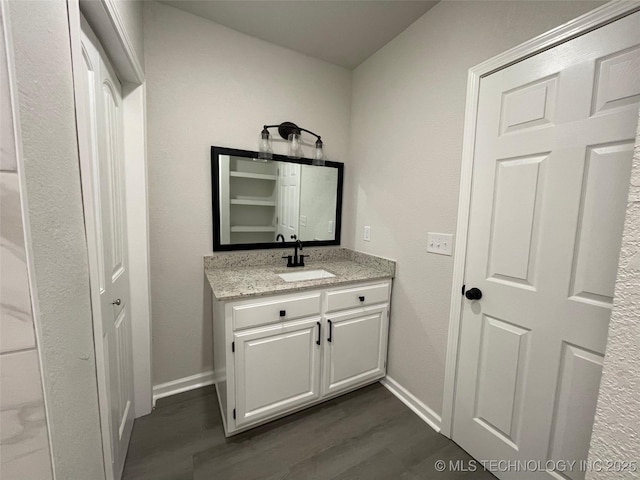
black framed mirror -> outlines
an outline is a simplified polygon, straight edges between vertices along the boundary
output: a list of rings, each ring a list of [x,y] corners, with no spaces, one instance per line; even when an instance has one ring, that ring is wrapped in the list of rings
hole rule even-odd
[[[293,246],[292,234],[301,240],[305,246],[327,246],[340,244],[344,164],[340,162],[325,161],[323,166],[313,165],[311,159],[300,158],[296,159],[274,154],[271,160],[258,160],[258,152],[211,146],[213,226],[213,251],[225,251],[279,248]]]

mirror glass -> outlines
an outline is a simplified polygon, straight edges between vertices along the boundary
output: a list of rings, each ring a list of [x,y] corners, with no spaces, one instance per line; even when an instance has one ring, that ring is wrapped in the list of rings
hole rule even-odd
[[[212,158],[214,222],[214,250],[232,250],[262,248],[276,248],[292,244],[294,235],[307,245],[338,245],[340,240],[340,228],[343,164],[336,162],[325,162],[324,166],[314,166],[309,159],[293,159],[275,154],[271,161],[257,160],[257,152],[212,147]]]

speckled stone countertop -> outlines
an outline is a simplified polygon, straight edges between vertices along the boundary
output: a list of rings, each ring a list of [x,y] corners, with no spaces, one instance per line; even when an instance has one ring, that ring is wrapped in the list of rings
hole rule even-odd
[[[308,261],[306,267],[287,268],[285,261],[280,258],[283,253],[290,254],[289,249],[285,251],[253,252],[235,252],[231,254],[216,254],[205,257],[205,274],[216,299],[225,301],[283,293],[302,291],[317,288],[390,278],[395,277],[395,262],[393,261],[338,247],[327,249],[313,248],[305,249],[304,253],[317,260]],[[335,277],[294,282],[285,282],[277,274],[323,269],[335,275]]]

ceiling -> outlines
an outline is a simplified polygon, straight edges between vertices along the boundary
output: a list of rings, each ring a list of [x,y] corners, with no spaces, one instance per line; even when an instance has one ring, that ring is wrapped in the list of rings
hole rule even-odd
[[[295,1],[251,0],[167,0],[161,2],[213,21],[238,31],[334,64],[353,69],[382,47],[435,5],[437,1],[411,0],[299,0]]]

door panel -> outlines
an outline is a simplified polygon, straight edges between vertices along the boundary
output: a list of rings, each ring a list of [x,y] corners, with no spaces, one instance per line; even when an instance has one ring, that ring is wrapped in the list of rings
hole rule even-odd
[[[616,53],[597,60],[595,91],[593,101],[592,114],[597,114],[608,110],[635,104],[640,101],[640,77],[632,73],[640,71],[640,47],[636,47]]]
[[[480,79],[465,285],[482,289],[482,300],[463,302],[454,416],[453,439],[479,460],[586,460],[607,334],[629,184],[640,93],[640,13],[636,13]],[[495,472],[501,478],[559,478],[559,472],[516,473]],[[585,478],[582,472],[572,472],[573,479]]]
[[[528,352],[529,330],[525,329],[495,318],[485,316],[483,322],[478,379],[476,409],[475,416],[479,422],[484,422],[487,428],[493,429],[495,434],[514,446],[518,445],[523,396],[522,391],[524,382],[525,364]]]
[[[540,205],[542,199],[544,164],[547,154],[500,160],[496,162],[496,175],[494,191],[494,209],[490,239],[489,278],[513,283],[523,286],[534,287],[534,273],[536,256]]]
[[[587,458],[593,420],[595,412],[604,356],[570,344],[564,343],[557,389],[558,393],[553,414],[554,421],[549,446],[549,458],[553,460],[565,460],[579,462]],[[577,480],[584,477],[575,472],[564,472],[571,480]]]
[[[132,426],[127,424],[133,421],[133,417],[129,415],[133,396],[131,389],[133,383],[132,374],[131,329],[131,323],[126,309],[122,308],[120,313],[115,323],[115,330],[117,355],[119,395],[118,412],[118,439],[122,440],[124,433]]]
[[[633,142],[624,142],[620,144],[611,144],[603,146],[587,147],[578,224],[575,247],[575,258],[571,280],[571,296],[572,300],[600,302],[609,308],[612,304],[617,268],[617,262],[621,243],[628,192],[619,186],[629,184],[633,151]],[[607,199],[606,203],[600,200]]]
[[[325,359],[323,395],[335,393],[352,387],[370,380],[384,376],[386,352],[386,343],[388,327],[387,314],[387,305],[333,315],[326,320]]]
[[[105,181],[105,190],[103,194],[108,200],[108,208],[110,215],[110,225],[111,234],[109,240],[111,263],[111,278],[114,282],[124,269],[123,260],[124,241],[123,234],[122,204],[123,193],[121,179],[121,152],[119,147],[120,125],[120,95],[115,86],[110,79],[106,79],[102,82],[104,126],[105,134],[103,154],[101,160],[104,166],[103,172]]]
[[[527,85],[521,86],[504,93],[500,123],[501,125],[500,131],[502,134],[514,132],[554,123],[557,80],[557,74],[551,77],[535,81]]]
[[[278,414],[317,400],[320,396],[319,380],[320,364],[320,346],[317,342],[319,337],[320,317],[313,318],[235,333],[236,411],[236,426],[243,426]]]

